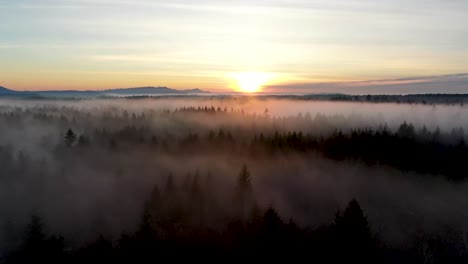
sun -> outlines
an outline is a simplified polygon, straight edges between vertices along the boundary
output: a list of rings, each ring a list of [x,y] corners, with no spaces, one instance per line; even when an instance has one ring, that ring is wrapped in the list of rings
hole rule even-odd
[[[271,77],[269,74],[260,72],[238,72],[240,73],[236,73],[232,74],[233,79],[236,81],[236,90],[247,93],[251,93],[258,92],[262,89],[262,86],[266,84],[270,79]]]

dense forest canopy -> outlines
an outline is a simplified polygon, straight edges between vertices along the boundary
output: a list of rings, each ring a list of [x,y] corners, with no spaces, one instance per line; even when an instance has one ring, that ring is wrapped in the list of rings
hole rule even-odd
[[[240,258],[249,255],[265,258],[304,256],[336,262],[352,259],[367,263],[429,263],[467,262],[466,230],[468,221],[468,204],[465,162],[468,156],[465,131],[468,127],[468,107],[457,105],[406,105],[339,102],[313,102],[288,99],[218,98],[121,99],[64,101],[4,100],[0,107],[0,227],[1,260],[20,263],[36,260],[81,262],[94,260],[131,262],[137,259],[184,258],[173,254],[184,250],[190,256],[215,260],[219,257]]]

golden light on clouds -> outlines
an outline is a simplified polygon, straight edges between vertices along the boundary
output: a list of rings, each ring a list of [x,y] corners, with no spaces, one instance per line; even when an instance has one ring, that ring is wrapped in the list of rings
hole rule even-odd
[[[269,86],[290,85],[325,82],[377,80],[463,73],[468,70],[468,56],[465,43],[468,1],[431,1],[431,5],[421,5],[416,1],[391,0],[373,1],[311,0],[217,1],[212,0],[200,1],[178,0],[176,5],[160,0],[124,1],[96,0],[44,0],[0,1],[1,19],[16,27],[0,27],[0,85],[13,89],[27,90],[56,89],[60,90],[75,89],[83,90],[143,86],[166,86],[178,89],[201,88],[209,91],[228,92],[234,91],[251,92],[268,92]],[[397,12],[395,1],[404,3],[408,9],[418,12]],[[435,36],[443,36],[443,41],[433,41]]]

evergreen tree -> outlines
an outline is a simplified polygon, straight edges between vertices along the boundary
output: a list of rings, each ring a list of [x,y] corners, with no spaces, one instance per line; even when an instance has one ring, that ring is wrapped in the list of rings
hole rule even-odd
[[[251,178],[250,173],[246,165],[243,165],[243,166],[239,175],[238,180],[238,187],[239,191],[244,192],[250,192],[251,190]]]
[[[243,220],[247,220],[252,210],[256,205],[256,204],[251,183],[251,176],[249,171],[246,165],[244,165],[241,170],[238,179],[235,194],[235,202],[239,216]]]
[[[65,140],[65,142],[66,146],[70,147],[75,143],[77,135],[76,137],[76,135],[70,127],[66,133],[64,138]]]
[[[34,214],[31,218],[31,222],[29,224],[27,228],[24,247],[25,247],[25,250],[31,253],[39,253],[40,250],[41,252],[41,247],[43,246],[46,239],[46,236],[44,232],[44,225],[42,220],[39,216],[35,215]]]
[[[342,254],[339,258],[356,261],[359,263],[374,263],[376,255],[376,250],[375,243],[373,239],[367,219],[362,210],[357,200],[353,199],[348,205],[342,214],[338,212],[335,218],[335,227],[337,247],[338,251],[342,253]]]
[[[45,234],[43,221],[39,216],[33,215],[29,224],[26,229],[26,231],[22,246],[20,250],[8,258],[8,261],[14,263],[59,263],[64,261],[65,254],[64,247],[64,239],[60,236],[55,236],[49,237]]]

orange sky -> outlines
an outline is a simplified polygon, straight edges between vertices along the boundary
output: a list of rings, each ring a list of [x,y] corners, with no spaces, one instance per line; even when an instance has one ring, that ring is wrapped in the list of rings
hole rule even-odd
[[[253,0],[225,1],[203,0],[194,2],[186,0],[163,1],[85,0],[25,0],[21,1],[0,1],[0,85],[16,90],[73,89],[84,90],[144,86],[165,86],[182,89],[198,88],[215,91],[230,91],[238,89],[239,80],[233,77],[248,72],[270,75],[265,85],[280,85],[344,81],[387,79],[468,72],[468,26],[468,2],[435,0],[430,2],[393,0],[372,1],[310,0]]]

